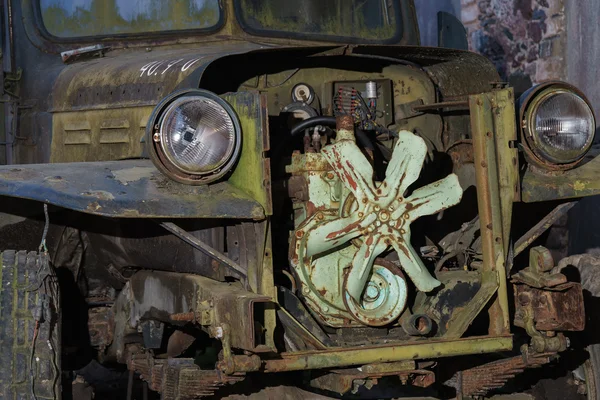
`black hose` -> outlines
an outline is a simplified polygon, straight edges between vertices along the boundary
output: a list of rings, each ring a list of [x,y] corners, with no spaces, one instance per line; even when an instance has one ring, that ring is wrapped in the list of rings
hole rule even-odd
[[[291,135],[295,136],[300,133],[311,127],[319,125],[325,125],[335,127],[337,122],[335,117],[329,116],[314,116],[316,117],[311,117],[300,122],[295,126],[291,130]],[[356,128],[355,134],[357,141],[361,147],[373,150],[374,146],[364,131]]]
[[[296,136],[298,134],[311,127],[319,125],[336,126],[336,118],[331,116],[314,116],[316,117],[311,117],[302,121],[292,128],[291,133],[292,136]]]
[[[373,144],[367,135],[363,130],[357,128],[356,130],[355,128],[355,134],[358,144],[365,149],[374,150],[374,148]]]

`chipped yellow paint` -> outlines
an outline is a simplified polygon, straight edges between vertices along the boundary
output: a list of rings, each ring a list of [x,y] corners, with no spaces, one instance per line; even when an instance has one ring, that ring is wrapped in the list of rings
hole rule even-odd
[[[586,183],[578,180],[574,182],[573,186],[574,190],[579,191],[584,190],[586,187]]]

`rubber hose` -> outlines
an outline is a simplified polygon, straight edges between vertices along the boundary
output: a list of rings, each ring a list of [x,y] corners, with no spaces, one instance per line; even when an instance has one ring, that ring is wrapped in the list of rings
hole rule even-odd
[[[291,130],[291,135],[295,136],[307,129],[314,126],[321,125],[325,125],[335,127],[336,125],[336,118],[329,116],[314,116],[316,117],[311,117],[304,120],[300,122],[295,126]]]
[[[295,136],[307,129],[311,127],[319,125],[336,126],[337,122],[335,117],[327,116],[316,116],[304,120],[299,123],[291,129],[291,135]],[[361,147],[373,150],[374,148],[372,143],[369,139],[365,132],[359,129],[355,129],[355,135],[357,140]]]

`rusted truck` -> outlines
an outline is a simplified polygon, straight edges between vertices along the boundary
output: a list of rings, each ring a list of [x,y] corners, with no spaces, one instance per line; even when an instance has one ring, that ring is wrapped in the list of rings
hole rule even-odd
[[[288,383],[331,396],[378,396],[381,385],[399,395],[480,398],[501,391],[525,391],[546,373],[568,376],[561,390],[597,400],[598,353],[584,309],[584,298],[593,301],[597,260],[592,253],[560,258],[546,246],[548,231],[580,198],[599,194],[600,159],[593,155],[595,116],[582,91],[564,82],[546,82],[516,96],[485,57],[462,49],[467,36],[450,16],[440,16],[440,47],[422,47],[412,0],[295,1],[255,0],[102,1],[4,0],[2,34],[3,89],[1,184],[0,397],[7,399],[67,399],[88,382],[101,399],[110,385],[89,371],[91,367],[129,376],[128,397],[140,382],[163,399],[191,399],[235,393],[248,378],[267,384],[285,376]],[[513,377],[534,366],[538,374],[517,384]]]

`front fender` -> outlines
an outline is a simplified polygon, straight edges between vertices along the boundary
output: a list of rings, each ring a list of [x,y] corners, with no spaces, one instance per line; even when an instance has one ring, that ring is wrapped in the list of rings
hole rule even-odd
[[[127,160],[122,161],[17,165],[0,166],[0,195],[35,200],[86,213],[110,217],[131,218],[224,218],[261,219],[265,217],[265,212],[260,203],[247,193],[227,181],[208,186],[192,186],[180,184],[172,181],[157,170],[150,160]]]
[[[226,180],[215,184],[200,186],[192,186],[174,182],[157,170],[150,160],[134,160],[14,165],[0,166],[0,195],[35,200],[90,214],[123,218],[227,218],[260,220],[272,213],[269,160],[266,155],[269,148],[266,97],[255,92],[226,93],[223,97],[234,108],[240,121],[242,133],[242,147],[238,161]]]

